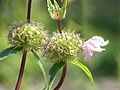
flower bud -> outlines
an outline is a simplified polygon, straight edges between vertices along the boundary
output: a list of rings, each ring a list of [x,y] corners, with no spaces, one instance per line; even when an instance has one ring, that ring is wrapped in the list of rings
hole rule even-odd
[[[51,1],[52,0],[47,0],[47,4],[49,13],[52,19],[56,20],[60,20],[65,18],[66,14],[67,2],[67,0],[63,0],[59,2],[61,2],[64,4],[60,7],[56,0],[53,0],[53,4]]]

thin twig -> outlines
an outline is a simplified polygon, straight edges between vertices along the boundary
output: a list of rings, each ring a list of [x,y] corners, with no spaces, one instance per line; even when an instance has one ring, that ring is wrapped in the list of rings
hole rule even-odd
[[[66,63],[63,68],[60,80],[58,84],[57,85],[53,90],[59,90],[63,83],[66,75],[67,67],[67,63]]]
[[[22,80],[24,71],[26,59],[27,55],[27,51],[25,50],[23,53],[21,64],[21,65],[18,78],[16,85],[15,90],[19,90]]]

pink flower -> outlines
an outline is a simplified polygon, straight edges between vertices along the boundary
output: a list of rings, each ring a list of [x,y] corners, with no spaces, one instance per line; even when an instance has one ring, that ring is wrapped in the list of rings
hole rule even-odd
[[[87,41],[83,43],[82,48],[84,52],[84,56],[86,61],[87,59],[90,60],[90,59],[93,55],[93,52],[101,52],[105,50],[104,48],[101,48],[101,46],[104,46],[108,44],[109,43],[108,39],[107,41],[103,41],[105,40],[101,37],[99,36],[94,36],[88,40]]]

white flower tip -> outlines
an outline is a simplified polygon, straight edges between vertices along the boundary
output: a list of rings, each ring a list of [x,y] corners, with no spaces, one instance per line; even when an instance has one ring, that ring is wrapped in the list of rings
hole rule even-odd
[[[104,46],[108,44],[109,44],[109,40],[107,40],[106,42],[105,40]]]

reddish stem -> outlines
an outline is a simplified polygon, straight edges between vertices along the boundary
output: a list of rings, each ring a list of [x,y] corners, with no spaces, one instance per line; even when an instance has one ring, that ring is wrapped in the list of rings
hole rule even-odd
[[[25,50],[23,53],[21,64],[18,78],[16,85],[15,90],[19,90],[20,88],[20,87],[22,80],[25,66],[26,59],[27,55],[27,51]],[[30,23],[31,7],[32,1],[33,0],[28,0],[27,13],[26,22],[29,23]]]
[[[31,8],[32,0],[28,0],[28,2],[27,13],[26,22],[29,23],[30,23],[31,10]]]
[[[59,33],[61,34],[62,32],[60,26],[60,20],[57,20],[57,24]]]
[[[57,85],[53,90],[59,90],[63,83],[66,75],[67,68],[67,64],[65,64],[63,68],[60,80],[58,84]]]
[[[24,71],[26,59],[27,53],[26,49],[23,53],[21,64],[21,65],[18,78],[16,85],[15,90],[19,90],[20,88],[20,87],[22,80]]]

